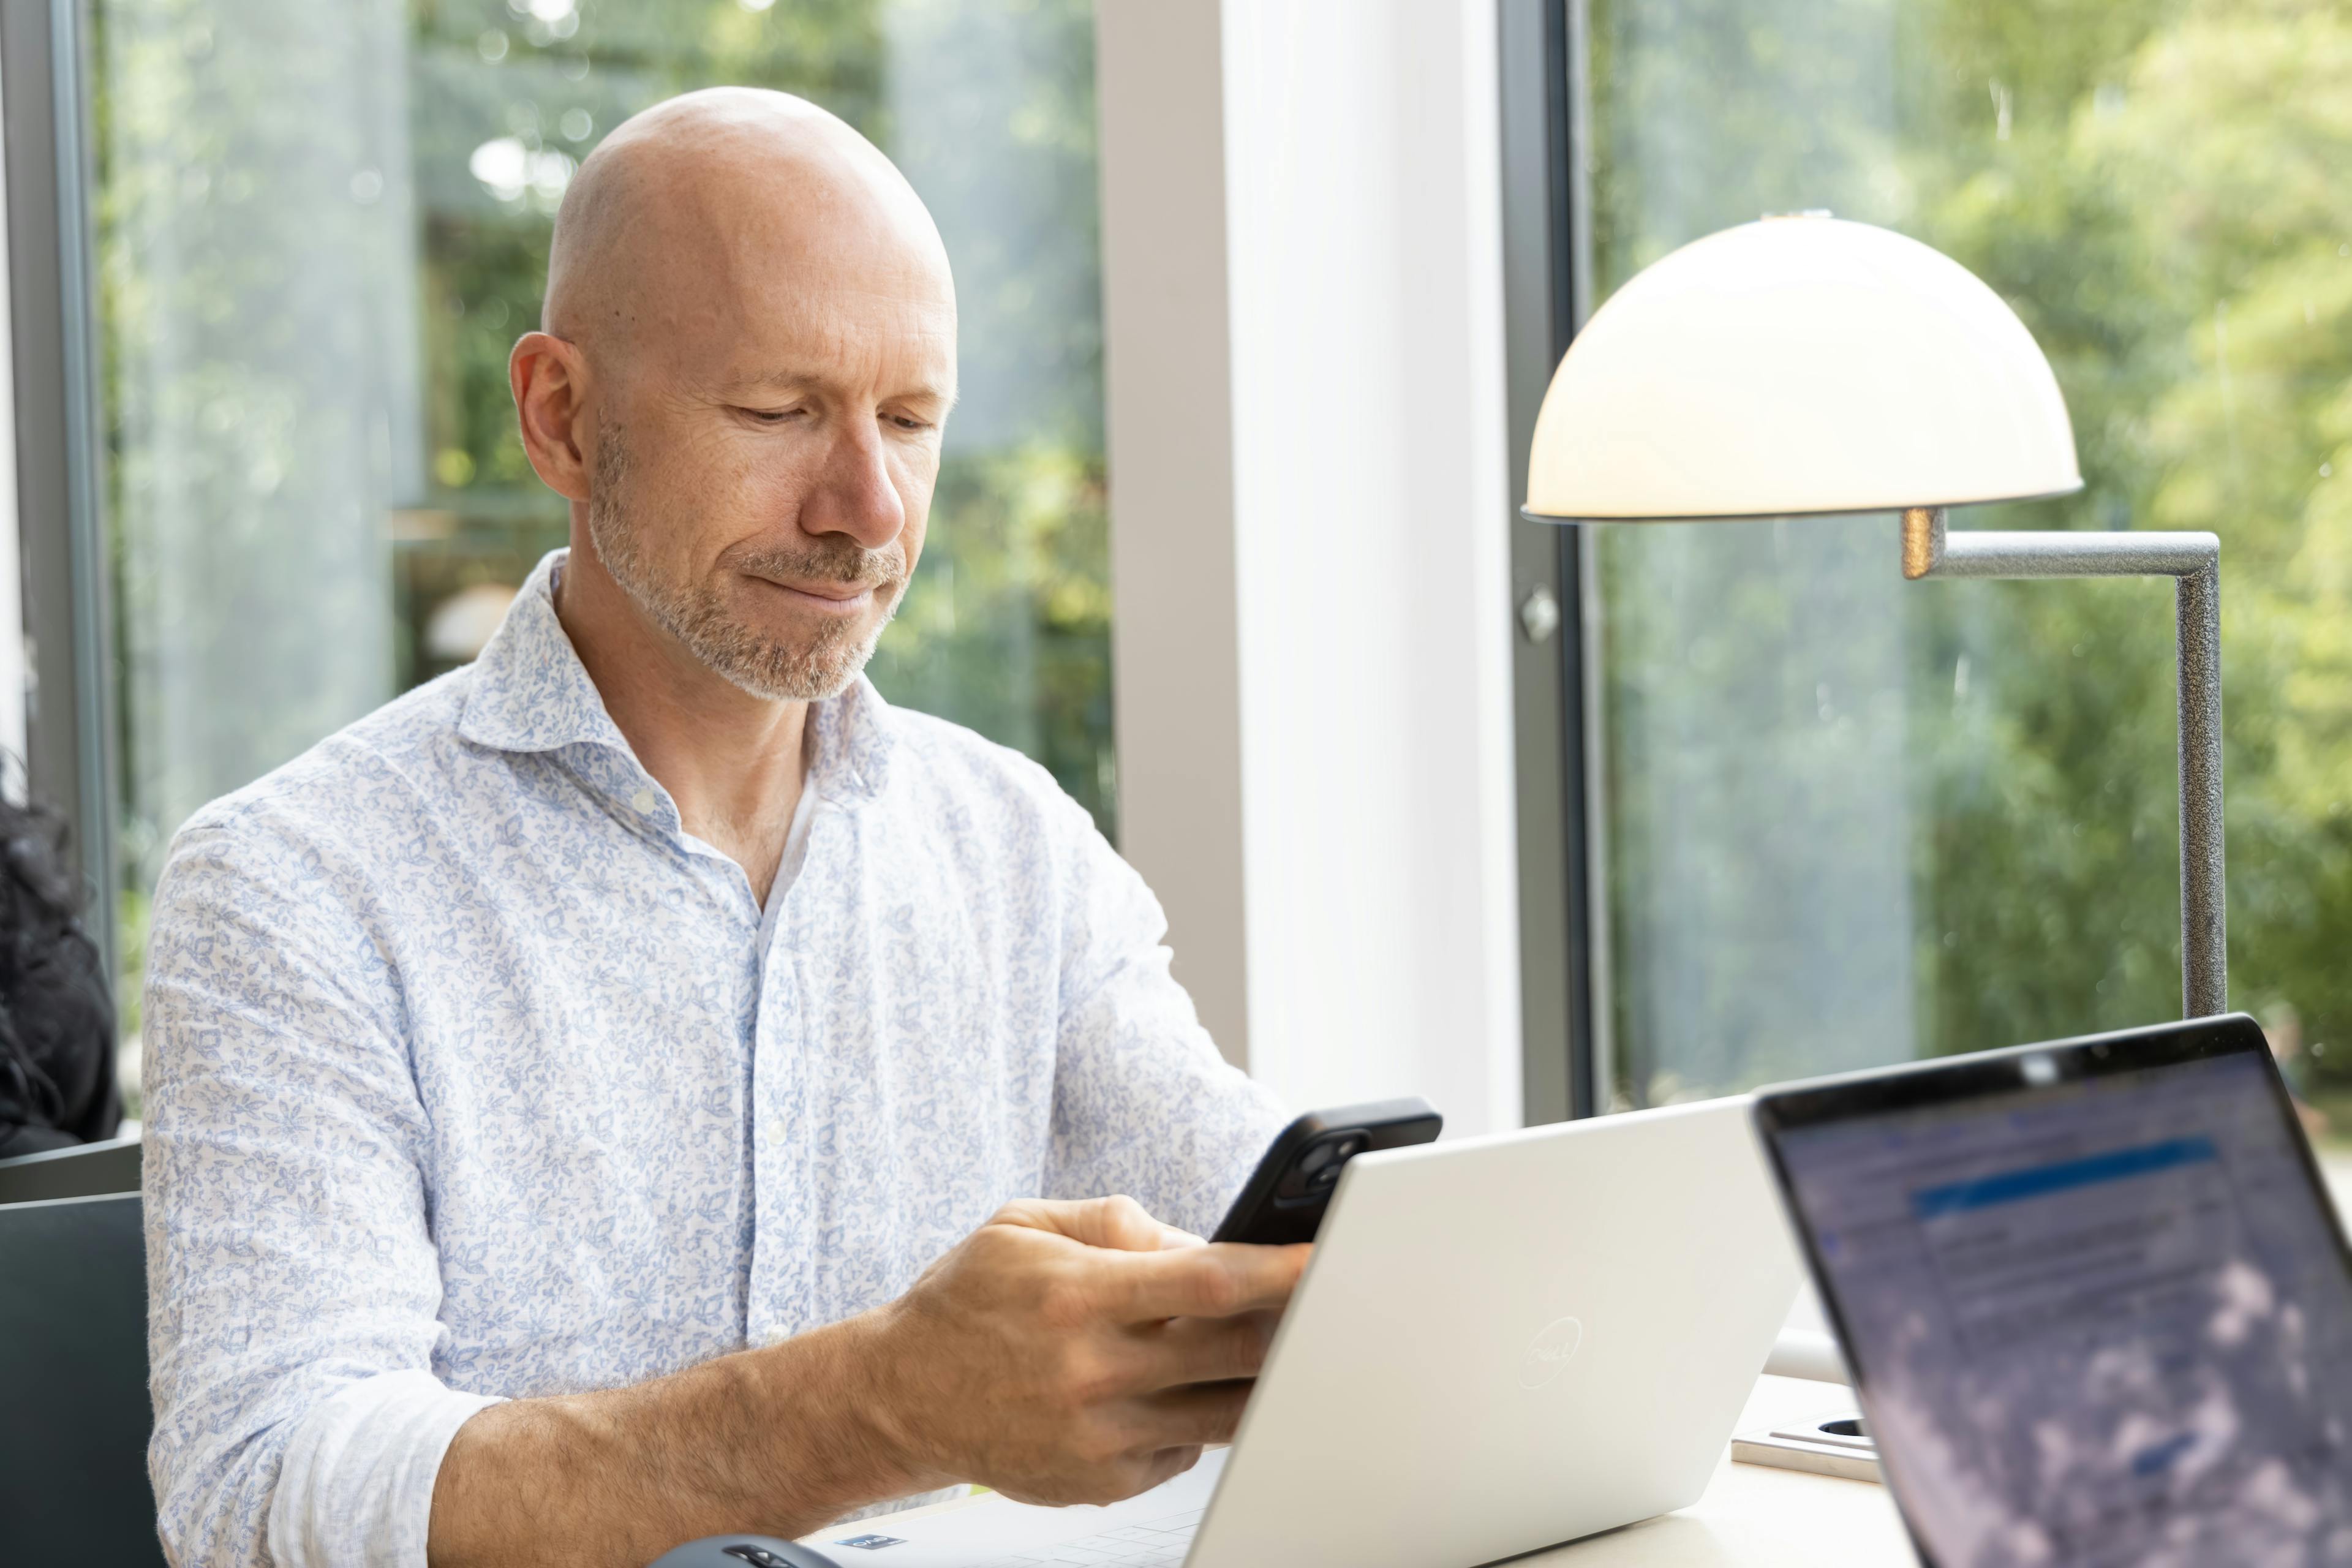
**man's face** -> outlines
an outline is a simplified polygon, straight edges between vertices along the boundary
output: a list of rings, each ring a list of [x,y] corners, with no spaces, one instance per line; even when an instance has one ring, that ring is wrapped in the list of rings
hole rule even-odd
[[[601,338],[588,529],[598,558],[639,608],[725,679],[761,698],[815,700],[837,694],[862,668],[903,594],[920,551],[940,459],[941,428],[953,397],[955,316],[951,289],[936,258],[850,211],[834,229],[803,215],[789,228],[748,218],[691,236],[665,267],[668,286],[648,293],[647,317]]]

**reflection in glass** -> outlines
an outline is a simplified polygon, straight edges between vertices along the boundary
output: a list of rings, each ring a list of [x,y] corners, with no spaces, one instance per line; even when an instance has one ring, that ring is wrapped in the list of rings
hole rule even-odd
[[[404,19],[384,1],[333,6],[262,0],[217,13],[157,0],[105,6],[101,272],[126,805],[120,843],[132,889],[144,893],[172,826],[201,803],[274,765],[389,695],[393,672],[391,560],[383,543],[384,517],[421,482],[415,206],[405,82],[376,63],[400,50]]]
[[[2352,456],[2352,231],[2323,195],[2348,155],[2352,20],[2337,6],[2244,0],[1987,6],[1924,0],[1591,0],[1594,274],[1601,297],[1681,242],[1768,212],[1821,208],[1908,232],[1970,266],[2015,305],[2053,361],[2073,412],[2087,488],[2069,500],[1959,514],[1958,527],[2211,529],[2223,538],[2233,1000],[2301,1019],[2319,1093],[2352,1021],[2352,491],[2340,476]],[[1600,529],[1613,1091],[1625,1105],[1727,1091],[1769,1079],[2173,1017],[2179,1012],[2170,595],[2164,584],[1903,584],[1892,519]]]

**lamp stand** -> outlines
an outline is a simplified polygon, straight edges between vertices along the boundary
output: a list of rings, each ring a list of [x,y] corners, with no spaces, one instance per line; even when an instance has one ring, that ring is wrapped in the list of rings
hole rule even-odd
[[[2227,1011],[2225,860],[2223,815],[2218,537],[2210,532],[1980,531],[1948,533],[1945,509],[1915,508],[1902,514],[1902,563],[1905,578],[2043,579],[2123,576],[2167,576],[2176,579],[2180,887],[2184,1017],[2215,1016]]]

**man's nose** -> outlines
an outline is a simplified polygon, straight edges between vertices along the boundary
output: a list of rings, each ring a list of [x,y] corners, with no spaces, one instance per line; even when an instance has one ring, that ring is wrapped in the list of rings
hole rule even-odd
[[[866,549],[878,549],[898,537],[906,523],[905,507],[892,478],[879,429],[871,418],[846,420],[835,437],[815,486],[802,500],[801,521],[802,531],[813,536],[832,533],[847,535]]]

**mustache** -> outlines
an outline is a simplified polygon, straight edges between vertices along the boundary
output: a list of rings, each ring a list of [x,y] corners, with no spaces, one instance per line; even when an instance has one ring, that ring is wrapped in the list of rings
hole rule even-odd
[[[725,563],[734,570],[775,581],[822,583],[882,588],[902,585],[908,574],[905,552],[896,542],[878,550],[868,550],[848,540],[827,537],[804,548],[748,547],[728,552]]]

